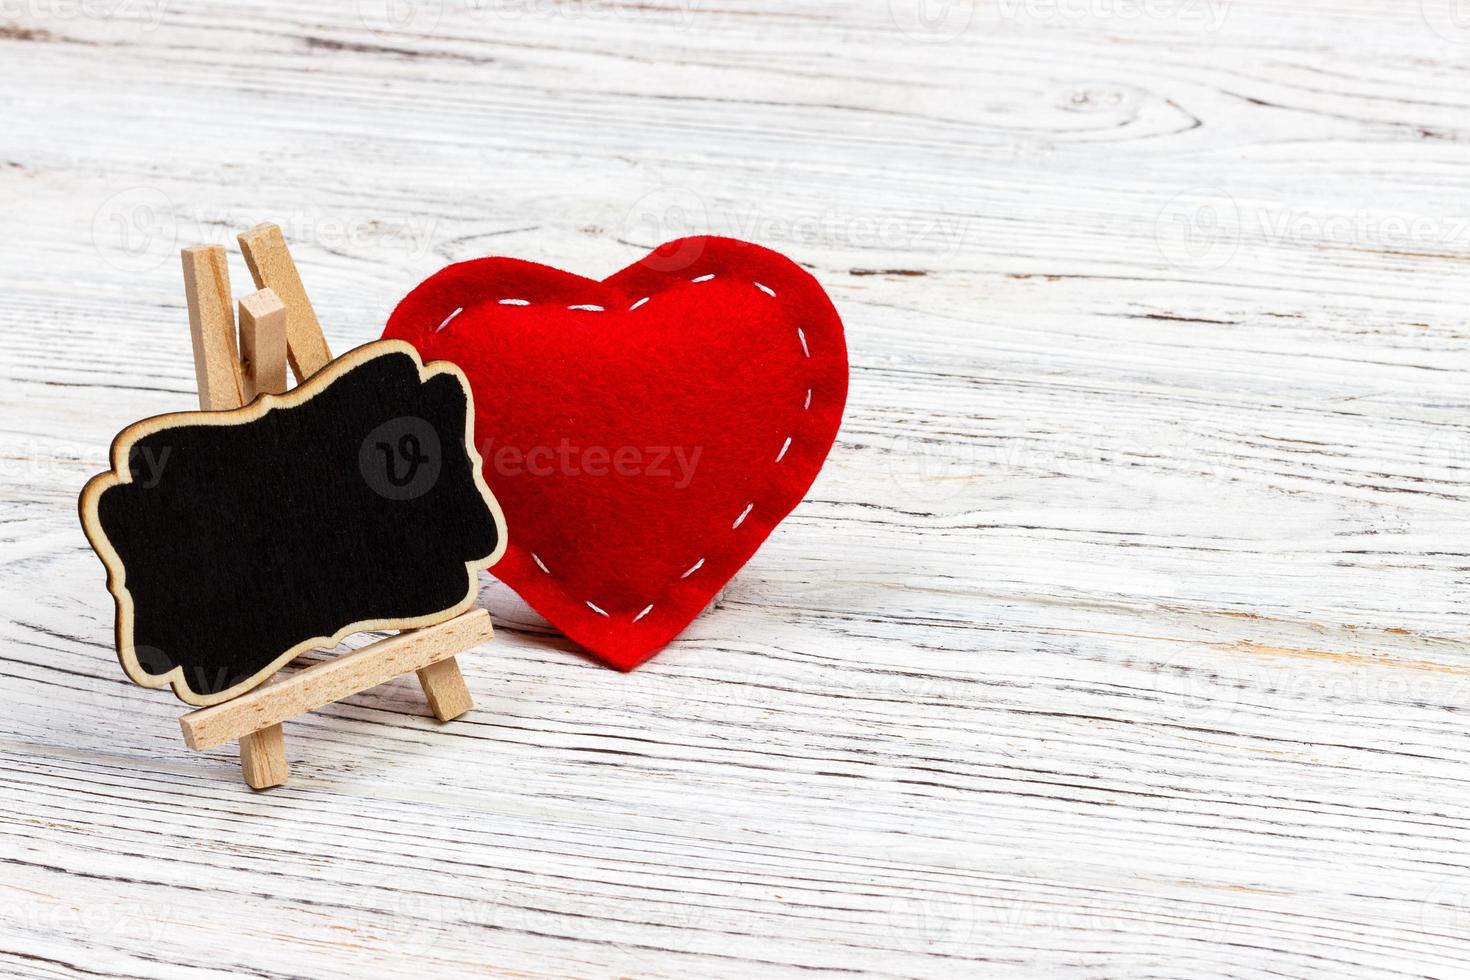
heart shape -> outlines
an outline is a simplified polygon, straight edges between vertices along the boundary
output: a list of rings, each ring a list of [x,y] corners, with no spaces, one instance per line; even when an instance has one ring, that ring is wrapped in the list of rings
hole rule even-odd
[[[613,666],[627,671],[648,659],[693,620],[802,498],[819,472],[840,426],[849,379],[842,322],[816,279],[779,253],[728,238],[698,237],[670,242],[600,283],[539,264],[506,258],[485,258],[448,266],[416,287],[393,312],[383,336],[410,341],[425,360],[447,359],[465,371],[475,398],[475,441],[484,461],[486,481],[504,509],[509,547],[493,572],[561,631]]]

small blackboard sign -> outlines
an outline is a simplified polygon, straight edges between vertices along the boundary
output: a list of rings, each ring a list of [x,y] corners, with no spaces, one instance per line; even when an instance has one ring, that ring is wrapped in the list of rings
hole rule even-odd
[[[222,702],[260,684],[300,653],[363,630],[413,629],[440,623],[471,608],[477,593],[477,572],[497,562],[507,542],[502,512],[483,480],[480,457],[473,447],[471,394],[463,373],[447,361],[424,365],[410,344],[384,340],[349,352],[285,395],[264,395],[237,411],[175,413],[141,421],[123,430],[111,447],[112,470],[90,480],[80,498],[81,523],[105,566],[116,605],[116,641],[121,664],[132,681],[149,688],[170,685],[183,701],[200,706]]]

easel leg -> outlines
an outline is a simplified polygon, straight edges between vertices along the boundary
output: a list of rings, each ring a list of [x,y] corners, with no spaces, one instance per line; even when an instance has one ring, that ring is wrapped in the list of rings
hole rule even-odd
[[[417,675],[435,717],[441,721],[449,721],[462,715],[474,707],[473,702],[455,657],[450,657],[418,670]]]
[[[239,741],[241,765],[244,780],[252,789],[261,790],[284,784],[287,780],[289,771],[284,748],[283,728],[279,723],[244,736]]]

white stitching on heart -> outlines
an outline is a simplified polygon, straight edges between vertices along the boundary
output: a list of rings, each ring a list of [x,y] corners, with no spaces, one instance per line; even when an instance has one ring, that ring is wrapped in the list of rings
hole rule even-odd
[[[436,329],[436,333],[444,330],[450,322],[463,312],[463,307],[457,308],[442,321]]]
[[[752,500],[730,526],[732,530],[738,529],[753,510],[755,504]],[[568,305],[567,310],[594,312],[605,312],[605,307],[594,304]],[[498,301],[498,305],[517,306],[530,306],[531,301],[520,298],[505,298]],[[686,579],[704,566],[706,559],[702,556],[688,569],[680,575],[680,579]],[[805,357],[810,358],[811,354],[804,330],[799,326],[796,331]],[[775,459],[775,463],[781,463],[792,444],[793,437],[788,435]],[[552,573],[537,553],[532,552],[531,557],[539,569],[549,577]],[[760,282],[752,280],[752,285],[773,299],[777,294],[775,290]],[[585,605],[601,616],[611,618],[607,611],[590,600],[584,600]],[[457,309],[442,321],[436,332],[443,330],[453,319],[463,312],[463,307]],[[639,622],[653,610],[654,604],[650,603],[631,619],[633,623]],[[644,296],[629,306],[628,312],[635,311],[650,301],[651,296]],[[701,283],[715,279],[716,275],[712,273],[690,279],[691,283]],[[807,388],[802,410],[809,410],[812,399],[812,388]]]

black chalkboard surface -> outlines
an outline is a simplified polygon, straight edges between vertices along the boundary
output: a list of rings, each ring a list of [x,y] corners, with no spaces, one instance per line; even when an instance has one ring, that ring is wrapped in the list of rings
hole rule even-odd
[[[116,609],[118,659],[132,681],[151,688],[170,684],[181,699],[196,706],[219,703],[258,685],[301,652],[361,630],[411,629],[442,622],[470,608],[477,592],[477,572],[498,560],[505,547],[504,519],[481,474],[481,461],[467,437],[473,430],[469,386],[460,370],[447,362],[422,363],[411,345],[385,340],[349,352],[285,395],[264,395],[237,411],[166,414],[131,425],[112,443],[112,470],[91,479],[79,499],[84,529],[106,567]]]

